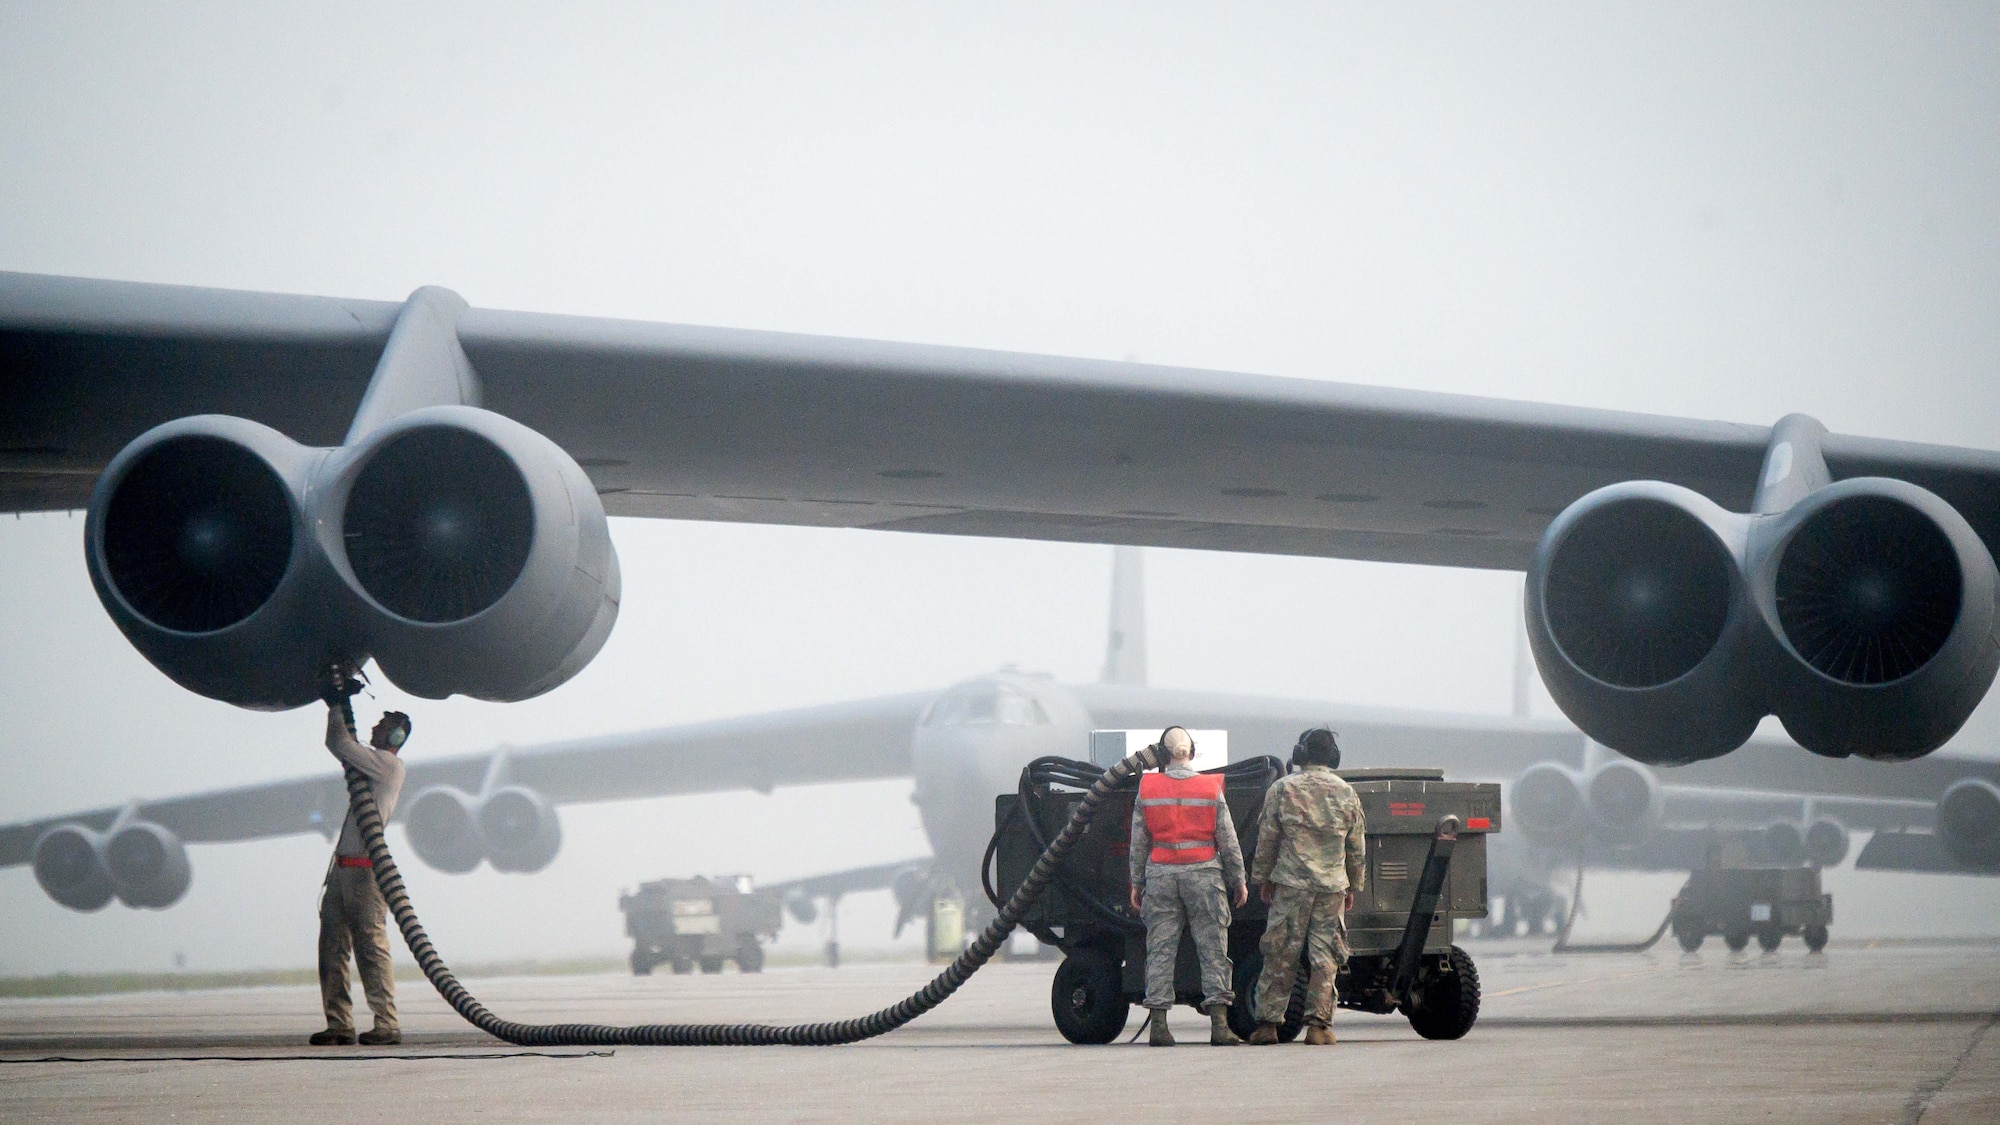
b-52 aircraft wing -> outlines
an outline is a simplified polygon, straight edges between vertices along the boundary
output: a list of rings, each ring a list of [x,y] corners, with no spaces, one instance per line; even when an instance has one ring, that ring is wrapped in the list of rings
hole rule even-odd
[[[901,777],[910,775],[910,733],[931,693],[915,693],[513,749],[410,762],[395,821],[404,822],[421,854],[430,843],[410,820],[430,794],[450,791],[475,811],[491,793],[507,787],[529,794],[529,819],[562,804],[731,790],[770,791],[774,786]],[[0,868],[31,862],[38,840],[50,829],[82,829],[103,835],[126,823],[160,827],[184,844],[238,841],[312,832],[333,835],[346,814],[347,794],[339,774],[254,785],[97,810],[0,827]],[[511,830],[532,839],[540,824],[497,824],[481,828]],[[118,848],[107,850],[116,876]]]
[[[1551,518],[1592,489],[1639,477],[1683,485],[1736,512],[1749,508],[1773,432],[1768,428],[1324,382],[1047,356],[468,308],[456,319],[455,336],[477,377],[483,405],[550,436],[588,471],[612,515],[847,527],[1339,557],[1455,566],[1523,569]],[[336,446],[355,417],[402,304],[0,273],[0,368],[8,372],[10,408],[0,420],[0,511],[81,508],[111,456],[150,427],[185,415],[223,413],[258,420],[308,445]],[[1822,444],[1833,478],[1886,475],[1920,484],[1953,503],[1991,545],[2000,544],[2000,453],[1827,434]]]

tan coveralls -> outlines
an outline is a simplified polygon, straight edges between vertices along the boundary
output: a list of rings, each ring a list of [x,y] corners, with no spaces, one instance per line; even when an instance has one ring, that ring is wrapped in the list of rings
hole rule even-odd
[[[378,1031],[396,1030],[399,1026],[395,1003],[386,904],[374,881],[372,868],[339,866],[339,858],[367,856],[355,814],[349,809],[321,893],[318,968],[327,1028],[350,1033],[354,1028],[348,964],[350,954],[358,967],[363,989]],[[337,710],[329,708],[326,746],[343,764],[351,765],[368,778],[385,823],[394,810],[406,771],[396,753],[360,743],[349,733]]]

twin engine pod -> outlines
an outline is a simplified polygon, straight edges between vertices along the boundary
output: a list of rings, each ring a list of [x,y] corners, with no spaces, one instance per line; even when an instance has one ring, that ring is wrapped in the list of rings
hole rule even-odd
[[[163,909],[177,902],[191,885],[191,868],[183,843],[164,826],[131,819],[102,832],[74,823],[54,826],[41,833],[33,848],[32,869],[39,885],[56,902],[75,911],[90,912],[103,908],[114,897],[133,908]]]
[[[404,414],[348,447],[308,448],[257,422],[220,415],[187,417],[156,427],[120,451],[98,482],[85,521],[87,565],[99,598],[131,643],[165,674],[192,691],[247,708],[279,711],[315,701],[326,667],[336,659],[358,665],[371,657],[400,688],[427,699],[462,694],[493,701],[516,701],[550,690],[578,672],[601,648],[617,616],[620,574],[601,503],[588,477],[564,451],[540,434],[503,416],[467,406],[436,406]]]
[[[1766,714],[1776,714],[1795,741],[1820,755],[1902,761],[1928,754],[1953,736],[1983,697],[2000,665],[1994,561],[1978,535],[1954,508],[1923,488],[1887,478],[1852,478],[1813,491],[1787,510],[1767,515],[1731,514],[1695,491],[1662,482],[1630,482],[1602,488],[1573,503],[1548,527],[1528,570],[1526,608],[1528,638],[1545,683],[1564,712],[1592,739],[1648,764],[1675,765],[1715,757],[1741,746]]]
[[[1647,838],[1662,821],[1663,801],[1659,787],[1649,770],[1632,762],[1609,760],[1587,774],[1557,763],[1545,762],[1530,767],[1508,788],[1509,820],[1533,845],[1557,847],[1576,843],[1587,834],[1615,845],[1637,844]]]
[[[1667,796],[1649,768],[1630,761],[1611,760],[1586,773],[1552,761],[1531,766],[1507,789],[1509,823],[1533,845],[1546,848],[1572,847],[1588,839],[1622,848],[1645,843],[1664,822]],[[1764,824],[1761,845],[1764,854],[1771,862],[1836,867],[1847,857],[1851,842],[1847,828],[1834,819],[1819,817],[1805,826],[1782,819]]]
[[[417,795],[408,806],[404,822],[413,849],[428,866],[449,874],[469,874],[484,860],[498,872],[530,874],[549,866],[561,847],[560,821],[553,805],[540,794],[527,787],[507,785],[476,796],[446,785],[427,789]]]

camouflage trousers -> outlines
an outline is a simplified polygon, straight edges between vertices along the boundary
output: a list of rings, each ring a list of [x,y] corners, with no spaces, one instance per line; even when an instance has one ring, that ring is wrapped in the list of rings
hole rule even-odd
[[[1336,973],[1348,956],[1344,912],[1345,892],[1277,885],[1260,947],[1264,964],[1257,985],[1256,1010],[1258,1022],[1283,1024],[1303,952],[1309,970],[1305,1001],[1305,1022],[1329,1027],[1336,1007]]]
[[[1167,871],[1163,865],[1148,867],[1140,911],[1147,930],[1146,991],[1143,1006],[1160,1011],[1174,1006],[1176,965],[1183,929],[1190,933],[1199,959],[1204,996],[1203,1007],[1234,1002],[1232,966],[1226,952],[1231,912],[1221,870],[1217,866]]]
[[[324,1011],[328,1029],[347,1031],[355,1029],[348,968],[350,955],[357,966],[376,1030],[399,1029],[387,926],[387,908],[370,869],[334,866],[328,872],[321,899],[318,965]]]

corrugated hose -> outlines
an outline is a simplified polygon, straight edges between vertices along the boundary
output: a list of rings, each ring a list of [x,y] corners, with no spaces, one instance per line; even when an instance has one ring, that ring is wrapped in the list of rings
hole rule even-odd
[[[652,1024],[628,1026],[589,1024],[526,1024],[501,1018],[474,998],[447,967],[420,923],[385,839],[382,819],[368,779],[351,766],[344,768],[350,802],[372,863],[373,876],[414,958],[437,992],[466,1020],[497,1039],[523,1046],[592,1046],[615,1045],[687,1046],[842,1045],[879,1036],[904,1026],[942,1003],[995,955],[1028,907],[1042,894],[1110,791],[1156,764],[1150,746],[1120,761],[1092,783],[1061,832],[1048,844],[1026,878],[979,936],[940,974],[920,990],[893,1005],[864,1016],[843,1021],[788,1025],[744,1024]],[[354,727],[351,709],[343,698],[340,705],[351,731]]]

